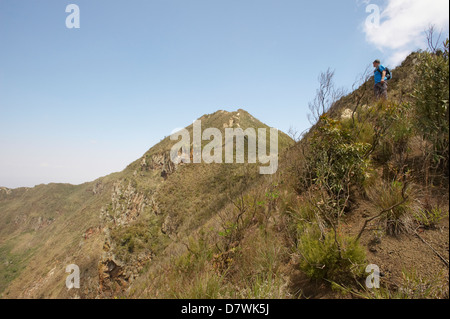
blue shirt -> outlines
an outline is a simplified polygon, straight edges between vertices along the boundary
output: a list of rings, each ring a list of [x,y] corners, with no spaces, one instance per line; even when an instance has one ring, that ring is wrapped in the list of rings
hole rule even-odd
[[[386,68],[382,65],[380,64],[378,68],[374,70],[374,77],[375,83],[380,83],[382,78],[382,73]],[[385,82],[387,78],[385,76]]]

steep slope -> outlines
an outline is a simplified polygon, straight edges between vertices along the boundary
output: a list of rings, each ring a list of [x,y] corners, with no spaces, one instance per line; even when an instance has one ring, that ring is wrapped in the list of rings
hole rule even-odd
[[[212,214],[220,209],[230,198],[259,178],[256,165],[220,164],[184,164],[176,165],[170,161],[169,150],[175,142],[166,137],[123,171],[78,186],[61,184],[40,185],[33,188],[0,189],[0,290],[4,298],[110,297],[124,291],[143,268],[170,244],[201,225]],[[224,133],[225,128],[270,128],[243,110],[235,112],[220,111],[200,118],[203,127],[217,127]],[[70,264],[78,265],[81,272],[81,288],[68,291],[65,285],[65,267]],[[279,132],[279,150],[284,149],[293,141],[283,133]],[[240,180],[244,170],[253,172],[245,183]],[[192,135],[192,125],[186,128]]]
[[[427,159],[428,143],[416,129],[415,90],[418,82],[416,68],[420,62],[421,54],[413,53],[394,71],[395,77],[389,84],[390,101],[375,101],[372,90],[373,79],[369,78],[357,89],[334,104],[328,113],[297,143],[280,156],[280,167],[275,175],[261,177],[235,193],[225,204],[206,208],[205,212],[213,210],[214,214],[206,214],[197,227],[189,227],[179,214],[174,214],[175,219],[181,219],[177,240],[172,242],[142,271],[123,296],[130,298],[404,298],[448,298],[448,179],[429,181],[423,171],[431,171]],[[380,269],[382,276],[380,289],[364,289],[367,265],[376,265]],[[187,193],[186,208],[196,199],[196,194],[190,195],[189,189],[181,188],[180,193]],[[243,171],[236,180],[251,179],[251,173]],[[177,192],[176,188],[167,188],[168,193]],[[213,199],[203,198],[202,202],[211,203]]]
[[[279,168],[276,174],[264,176],[258,173],[259,164],[175,164],[169,160],[169,151],[175,142],[165,138],[121,172],[79,186],[51,184],[28,189],[0,189],[0,287],[4,298],[24,297],[101,298],[121,297],[132,298],[398,298],[448,298],[448,170],[431,162],[444,157],[445,151],[435,155],[432,143],[418,126],[417,90],[420,80],[416,70],[423,63],[424,53],[412,53],[394,72],[394,79],[389,82],[389,101],[375,101],[372,92],[373,79],[366,80],[353,92],[339,100],[299,142],[295,143],[283,133],[279,133]],[[235,112],[220,111],[201,117],[203,127],[217,127],[223,135],[225,128],[268,128],[243,110]],[[382,274],[382,287],[377,290],[365,290],[365,266],[378,265]],[[81,270],[81,289],[67,290],[65,267],[74,262]],[[448,99],[448,90],[434,95],[439,101]],[[448,78],[435,71],[437,81],[448,84]],[[442,130],[440,137],[448,140],[448,131]],[[193,125],[186,127],[192,137]]]

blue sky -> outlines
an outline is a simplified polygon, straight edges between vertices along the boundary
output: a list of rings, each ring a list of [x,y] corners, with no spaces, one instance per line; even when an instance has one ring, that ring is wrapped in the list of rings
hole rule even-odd
[[[408,53],[425,45],[420,33],[426,24],[435,21],[448,35],[448,0],[427,1],[430,11],[425,13],[418,0],[388,0],[378,1],[348,0],[343,1],[255,0],[131,0],[127,1],[85,0],[0,0],[0,186],[15,187],[54,182],[82,183],[123,169],[174,129],[187,126],[200,116],[221,109],[231,111],[243,108],[268,125],[286,131],[292,126],[302,131],[308,128],[308,102],[314,98],[318,74],[330,67],[336,71],[336,84],[349,89],[357,76],[377,57],[394,67]],[[382,15],[381,26],[377,32],[365,29],[366,7],[370,3],[379,5]],[[66,29],[66,6],[73,3],[80,7],[80,29]],[[411,39],[401,44],[392,34],[404,39],[407,34]],[[436,11],[445,13],[436,18]]]

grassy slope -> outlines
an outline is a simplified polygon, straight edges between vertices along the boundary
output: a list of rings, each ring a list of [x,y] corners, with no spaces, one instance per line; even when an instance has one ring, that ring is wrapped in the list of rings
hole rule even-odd
[[[280,132],[280,149],[289,149],[281,154],[279,171],[273,176],[258,175],[256,165],[216,164],[209,165],[201,164],[180,165],[166,180],[161,177],[161,168],[142,167],[142,158],[132,163],[123,171],[92,182],[77,186],[52,184],[28,189],[18,189],[9,194],[4,190],[0,192],[0,292],[3,288],[3,297],[109,297],[116,296],[153,298],[180,297],[217,298],[222,297],[289,298],[303,296],[320,298],[339,296],[323,281],[311,281],[299,269],[299,255],[290,234],[297,225],[292,223],[292,217],[304,210],[305,202],[293,189],[292,167],[301,159],[298,151],[299,143],[293,147],[290,138]],[[367,262],[378,263],[394,282],[400,280],[402,268],[417,269],[427,276],[433,276],[442,266],[441,262],[419,239],[406,235],[397,239],[385,238],[374,248],[370,231],[360,239],[367,253]],[[110,230],[110,250],[117,259],[131,264],[140,255],[151,254],[151,260],[135,270],[137,278],[123,287],[115,281],[116,290],[98,294],[98,263],[105,254],[105,230]],[[389,84],[390,98],[408,102],[414,83],[414,72],[410,72],[416,57],[413,53],[394,73],[394,78]],[[201,117],[203,127],[217,127],[221,129],[234,117],[233,125],[239,124],[242,128],[253,127],[267,127],[242,110],[231,113],[221,111]],[[375,214],[365,197],[357,197],[345,219],[346,231],[354,235],[367,214]],[[372,96],[370,79],[366,84],[344,98],[331,109],[330,114],[338,119],[344,108],[352,108],[364,89],[368,92],[362,104],[370,104]],[[422,236],[448,258],[448,217],[437,230],[428,230]],[[99,218],[102,208],[121,216],[133,211],[141,202],[145,204],[137,217],[129,220],[122,226],[114,226]],[[77,263],[82,271],[81,290],[67,292],[64,285],[66,264]],[[175,142],[165,138],[142,156],[148,163],[156,156],[166,153]],[[113,212],[112,195],[117,194],[117,184],[124,189],[131,185],[131,194],[116,195],[118,208]],[[84,241],[83,236],[89,228],[101,226]],[[442,203],[449,192],[435,195],[435,201]],[[104,188],[96,194],[91,191],[100,181]]]
[[[47,296],[57,296],[65,285],[58,285],[54,283],[64,277],[65,264],[73,263],[72,259],[81,252],[82,236],[86,230],[99,225],[99,212],[101,207],[110,197],[109,193],[114,177],[106,177],[93,182],[76,186],[65,184],[58,184],[40,185],[33,188],[11,190],[10,194],[4,197],[0,202],[1,219],[0,244],[2,251],[2,263],[0,267],[0,286],[2,291],[14,280],[12,284],[6,291],[4,296],[39,296],[34,293],[40,287]],[[100,182],[104,185],[101,193],[93,194],[93,187]],[[55,273],[45,283],[41,282],[53,268]],[[83,254],[90,254],[90,249],[83,249]]]
[[[140,236],[150,237],[152,242],[147,245],[153,254],[158,253],[171,242],[171,233],[163,234],[161,230],[162,225],[168,216],[180,226],[176,233],[188,232],[199,226],[213,212],[221,208],[227,200],[227,196],[233,196],[240,188],[235,186],[243,166],[234,164],[222,165],[188,165],[182,166],[164,182],[160,168],[150,169],[142,169],[141,158],[132,163],[122,172],[113,174],[89,183],[76,186],[63,184],[40,185],[35,187],[0,191],[0,248],[1,252],[0,279],[0,291],[4,297],[95,297],[98,293],[98,263],[104,253],[105,229],[110,229],[115,255],[118,259],[129,260],[146,250],[139,246]],[[143,194],[142,202],[146,203],[138,218],[121,227],[110,227],[100,217],[101,210],[111,206],[111,197],[117,184],[124,186],[132,185],[136,194]],[[234,128],[238,122],[241,127],[267,127],[242,110],[231,113],[221,111],[202,117],[203,127],[217,127],[223,130],[224,123],[230,123],[230,118],[234,117]],[[74,262],[80,267],[82,274],[81,289],[77,292],[67,292],[65,288],[65,266]],[[166,153],[175,142],[165,138],[142,156],[148,160],[155,156]],[[126,237],[135,237],[138,244],[136,249],[131,253],[123,243]],[[291,139],[280,132],[279,142],[281,148],[286,148]],[[149,204],[151,200],[158,204],[158,214],[155,213],[155,207]],[[253,177],[257,177],[256,165],[252,165]],[[127,210],[123,208],[117,212],[122,215]],[[94,229],[86,240],[83,236]],[[124,201],[137,198],[129,197],[118,201]],[[192,131],[192,125],[187,129]],[[98,189],[95,195],[93,189]]]
[[[280,157],[280,170],[273,176],[255,178],[256,182],[240,191],[236,189],[236,195],[222,205],[212,206],[221,201],[223,197],[207,198],[207,191],[211,186],[210,178],[199,178],[200,185],[204,183],[204,190],[194,184],[192,189],[167,185],[166,192],[172,194],[180,192],[172,198],[186,197],[186,216],[181,217],[181,232],[166,250],[147,267],[125,295],[129,297],[152,298],[294,298],[298,297],[329,298],[342,297],[341,293],[331,290],[328,282],[311,280],[300,270],[299,261],[302,257],[291,234],[305,222],[295,218],[302,218],[308,202],[295,191],[293,186],[297,183],[292,173],[297,161],[302,161],[298,143]],[[386,236],[379,239],[375,232],[367,231],[360,239],[367,257],[366,262],[379,265],[386,278],[383,280],[398,285],[404,284],[403,271],[412,272],[417,271],[423,280],[432,280],[442,272],[446,273],[445,266],[427,245],[414,236],[406,234],[395,238]],[[390,99],[399,102],[412,101],[411,94],[413,90],[415,73],[413,69],[417,59],[417,54],[412,54],[394,71],[395,77],[389,84]],[[353,194],[351,210],[344,217],[343,232],[355,237],[366,217],[378,214],[373,204],[362,194]],[[345,108],[352,108],[365,89],[366,93],[360,103],[358,111],[365,105],[373,105],[372,78],[364,85],[335,104],[329,113],[338,119]],[[442,220],[437,229],[426,230],[421,236],[448,260],[448,217]],[[438,206],[448,213],[448,189],[443,189],[434,194],[433,205]],[[191,204],[195,205],[196,199],[205,204],[202,214],[193,214]],[[383,167],[373,161],[372,166],[373,171],[382,171]],[[180,176],[173,175],[174,185],[178,185]],[[444,279],[448,287],[448,276]],[[421,173],[415,170],[416,177]],[[419,283],[413,280],[412,285]]]

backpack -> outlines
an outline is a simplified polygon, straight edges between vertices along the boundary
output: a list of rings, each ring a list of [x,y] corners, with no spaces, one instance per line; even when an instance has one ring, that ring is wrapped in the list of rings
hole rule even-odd
[[[392,79],[392,74],[391,70],[387,67],[386,66],[384,71],[386,71],[386,81],[388,81]],[[382,70],[381,72],[379,68],[376,70],[382,74]]]

